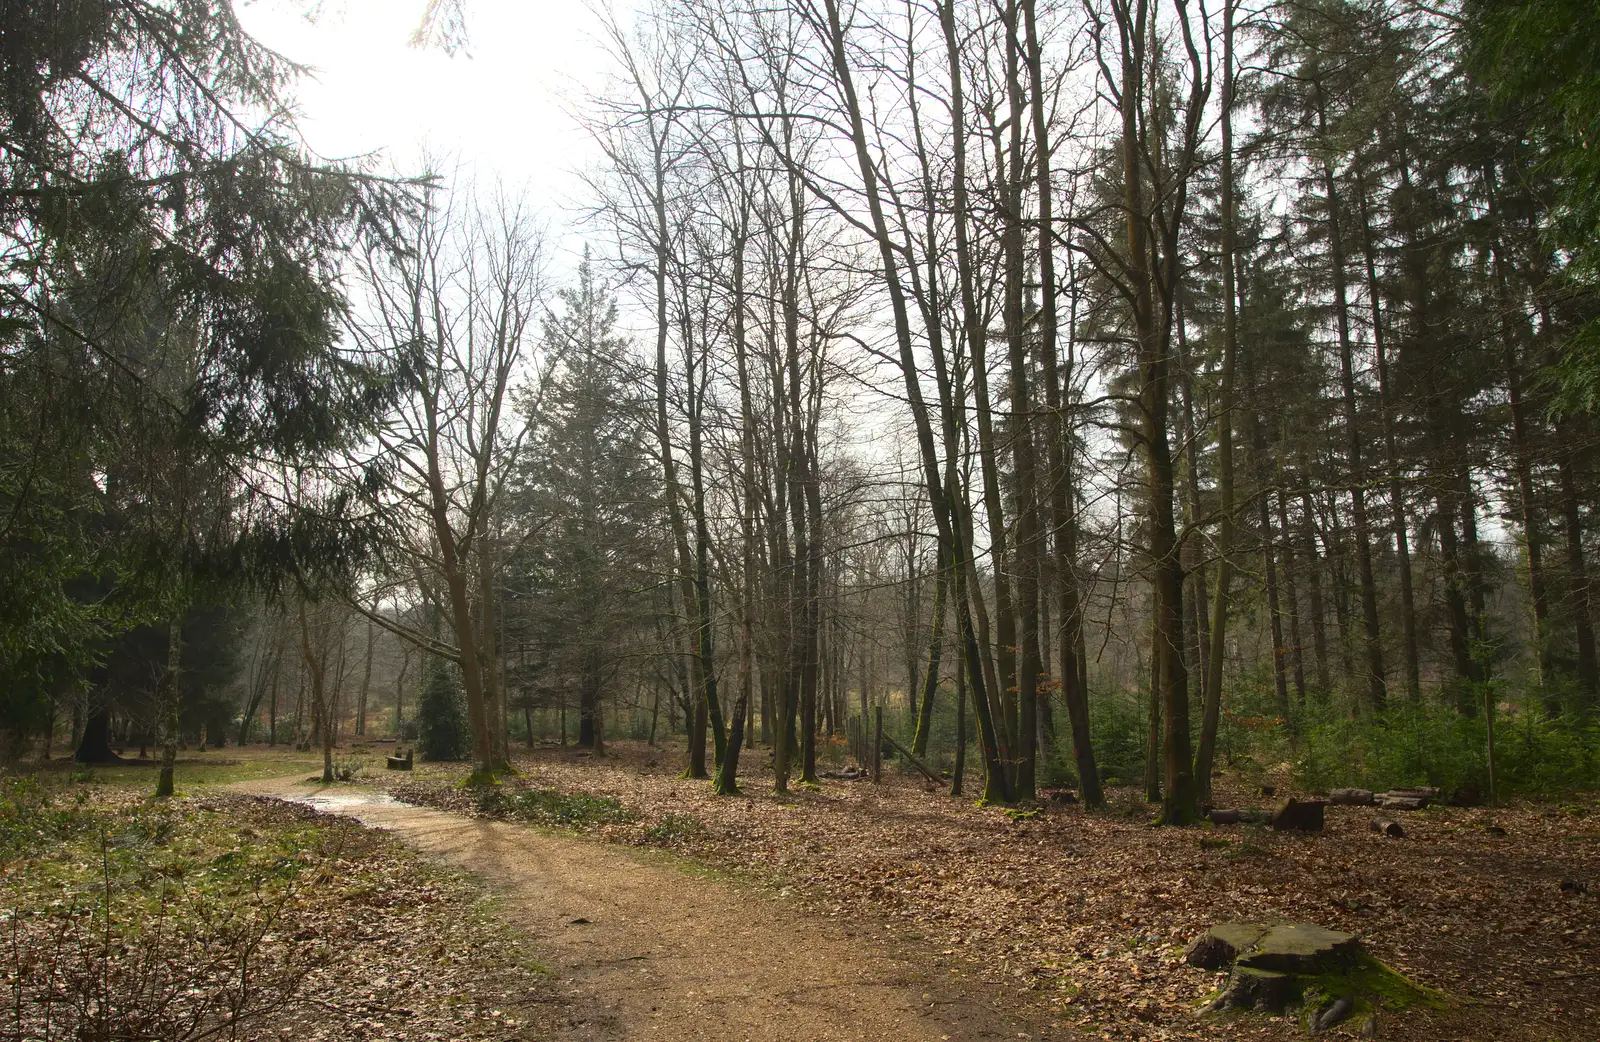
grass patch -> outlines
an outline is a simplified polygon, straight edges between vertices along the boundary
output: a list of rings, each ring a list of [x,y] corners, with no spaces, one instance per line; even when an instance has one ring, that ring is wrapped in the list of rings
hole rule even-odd
[[[6,838],[9,870],[0,883],[8,945],[1,956],[14,1000],[0,1020],[3,1037],[156,1038],[180,1040],[231,1032],[285,1010],[323,954],[322,946],[282,940],[286,924],[299,918],[302,890],[316,882],[315,866],[335,854],[322,848],[322,836],[313,822],[298,822],[270,832],[236,828],[216,811],[78,790],[69,801],[34,782],[9,782],[0,805],[0,834]]]
[[[0,974],[7,981],[7,1002],[0,1010],[0,1039],[161,1039],[165,1042],[267,1037],[378,1037],[406,1040],[437,1038],[502,1042],[525,1014],[506,1014],[505,995],[548,991],[547,973],[465,876],[430,867],[384,834],[297,805],[227,793],[159,801],[104,785],[52,786],[26,777],[0,780]],[[387,981],[384,1001],[373,1000],[374,980]],[[552,1033],[529,1025],[530,1038]]]
[[[315,771],[320,779],[321,759],[287,750],[281,754],[252,755],[247,758],[232,756],[227,752],[184,754],[178,759],[175,770],[175,781],[181,793],[199,787],[226,785],[235,782],[260,780]],[[101,765],[85,765],[66,760],[56,760],[40,766],[36,776],[45,786],[94,785],[109,788],[154,791],[159,769],[159,758],[152,757],[144,760],[128,759],[120,763]]]

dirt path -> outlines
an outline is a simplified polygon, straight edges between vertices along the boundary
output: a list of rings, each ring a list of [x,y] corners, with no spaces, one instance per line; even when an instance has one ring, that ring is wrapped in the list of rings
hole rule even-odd
[[[532,937],[547,965],[567,985],[577,1010],[563,1037],[584,1040],[762,1042],[970,1040],[1064,1035],[1032,1029],[996,1009],[980,985],[940,977],[937,967],[913,964],[914,950],[899,951],[865,936],[874,926],[813,917],[772,898],[645,860],[624,849],[509,824],[401,804],[380,793],[348,789],[329,791],[287,779],[238,784],[237,791],[298,801],[391,831],[408,843],[470,872],[503,897],[511,920]]]

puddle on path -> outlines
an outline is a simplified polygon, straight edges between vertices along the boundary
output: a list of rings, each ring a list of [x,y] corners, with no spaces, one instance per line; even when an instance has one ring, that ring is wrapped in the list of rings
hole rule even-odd
[[[308,806],[320,811],[360,818],[360,810],[370,808],[405,807],[386,793],[370,791],[340,791],[336,792],[319,792],[303,794],[283,793],[274,795],[279,799]]]

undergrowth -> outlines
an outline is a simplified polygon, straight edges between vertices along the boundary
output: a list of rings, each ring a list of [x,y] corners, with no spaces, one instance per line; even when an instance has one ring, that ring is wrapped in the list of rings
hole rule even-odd
[[[187,1040],[229,1035],[284,1008],[317,960],[316,946],[286,944],[273,939],[295,907],[317,858],[320,835],[308,822],[267,834],[231,828],[214,813],[117,797],[93,799],[82,789],[70,796],[53,793],[29,779],[12,779],[0,791],[0,826],[6,870],[0,882],[1,961],[10,996],[0,1037]]]
[[[628,822],[637,816],[622,806],[617,798],[579,793],[563,793],[555,790],[534,788],[512,789],[496,787],[484,789],[478,796],[477,808],[480,813],[558,827],[579,828]]]
[[[1298,738],[1292,762],[1296,784],[1313,790],[1352,785],[1377,790],[1400,785],[1433,785],[1450,792],[1463,787],[1487,793],[1488,777],[1487,730],[1482,713],[1466,715],[1449,706],[1411,705],[1354,719],[1328,705],[1308,705],[1298,712]],[[1496,780],[1499,794],[1543,795],[1600,788],[1600,724],[1546,715],[1536,706],[1527,706],[1496,720]]]

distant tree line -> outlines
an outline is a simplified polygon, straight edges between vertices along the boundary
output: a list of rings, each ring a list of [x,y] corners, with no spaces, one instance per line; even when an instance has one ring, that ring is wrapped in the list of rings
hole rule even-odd
[[[588,174],[590,253],[554,290],[541,228],[522,201],[436,180],[399,184],[288,161],[244,184],[244,158],[219,159],[234,208],[210,207],[188,151],[132,173],[94,173],[163,149],[105,142],[63,196],[46,171],[7,198],[18,213],[4,380],[70,395],[6,394],[8,551],[28,584],[5,596],[7,675],[29,678],[6,703],[13,735],[38,734],[69,687],[118,706],[129,732],[171,734],[189,616],[231,597],[280,620],[327,758],[349,701],[319,611],[348,617],[395,699],[456,670],[477,779],[509,769],[513,736],[556,732],[600,752],[615,727],[651,741],[683,735],[688,773],[734,793],[745,747],[770,746],[775,787],[817,782],[819,754],[887,702],[911,752],[976,772],[985,799],[1027,800],[1057,782],[1100,804],[1103,777],[1135,770],[1168,823],[1193,821],[1217,769],[1250,733],[1291,758],[1333,742],[1375,762],[1406,728],[1443,727],[1492,788],[1497,718],[1593,775],[1598,662],[1590,574],[1595,565],[1594,258],[1593,57],[1555,29],[1570,3],[1421,5],[1395,0],[1204,6],[1185,0],[788,3],[686,0],[602,24],[615,75],[583,108],[602,159]],[[106,643],[166,626],[165,693],[113,700]],[[122,280],[131,228],[142,259],[183,229],[211,267]],[[20,92],[6,118],[18,142],[43,118]],[[242,727],[263,713],[255,682],[235,684]],[[428,6],[452,38],[471,24],[470,8]],[[82,298],[126,282],[139,308]],[[242,157],[274,141],[272,124],[238,139]],[[98,45],[137,48],[146,21]],[[237,32],[222,4],[204,22]]]

